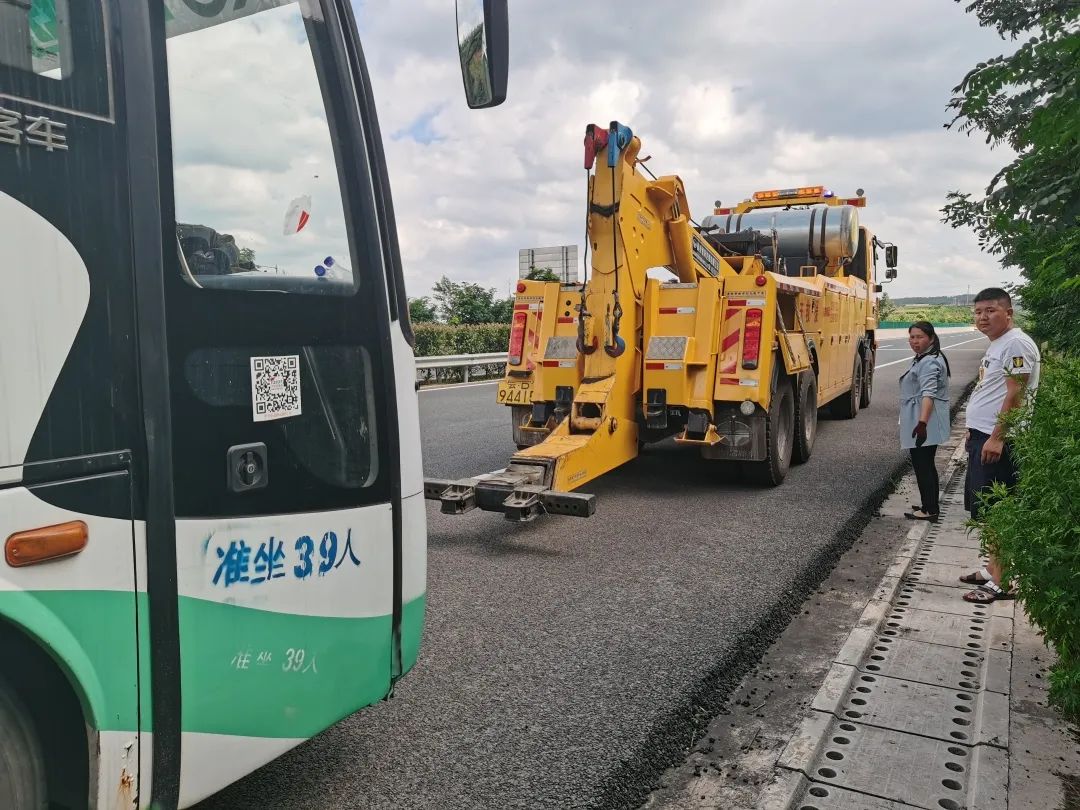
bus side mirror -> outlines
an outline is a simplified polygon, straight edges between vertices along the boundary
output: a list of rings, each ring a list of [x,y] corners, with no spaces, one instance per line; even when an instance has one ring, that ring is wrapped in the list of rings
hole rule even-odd
[[[886,278],[890,280],[897,278],[897,269],[894,267],[888,267],[886,270]]]
[[[875,293],[879,293],[883,292],[883,285],[881,284],[875,284],[874,289]]]
[[[497,106],[505,100],[507,87],[509,39],[508,30],[508,0],[456,0],[456,15],[460,63],[467,103],[470,108],[477,109]]]
[[[888,245],[885,249],[886,264],[887,268],[896,268],[898,261],[898,248],[894,245]],[[895,277],[895,272],[893,276],[889,276],[890,278]]]

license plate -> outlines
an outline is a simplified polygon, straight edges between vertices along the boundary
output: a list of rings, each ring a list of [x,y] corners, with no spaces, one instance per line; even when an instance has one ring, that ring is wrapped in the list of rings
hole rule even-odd
[[[531,383],[523,382],[505,382],[499,385],[497,396],[497,400],[500,404],[515,405],[519,404],[527,405],[532,403],[532,390]]]

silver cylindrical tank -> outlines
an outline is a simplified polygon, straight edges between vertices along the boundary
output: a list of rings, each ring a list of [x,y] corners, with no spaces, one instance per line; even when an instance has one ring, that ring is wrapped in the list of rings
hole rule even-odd
[[[718,228],[721,233],[731,233],[751,229],[770,235],[774,228],[777,236],[779,254],[787,257],[808,256],[814,260],[836,261],[854,257],[858,243],[858,209],[850,205],[834,206],[819,205],[807,208],[787,210],[777,209],[758,209],[739,214],[705,216],[702,222],[702,229]]]

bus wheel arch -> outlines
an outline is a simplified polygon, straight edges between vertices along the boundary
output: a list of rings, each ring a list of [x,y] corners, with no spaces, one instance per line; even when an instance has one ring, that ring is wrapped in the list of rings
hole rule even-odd
[[[91,782],[91,729],[83,695],[79,693],[65,669],[25,629],[5,620],[0,620],[0,649],[6,650],[2,677],[12,688],[31,719],[40,748],[47,796],[51,803],[75,807],[84,806],[89,802]]]

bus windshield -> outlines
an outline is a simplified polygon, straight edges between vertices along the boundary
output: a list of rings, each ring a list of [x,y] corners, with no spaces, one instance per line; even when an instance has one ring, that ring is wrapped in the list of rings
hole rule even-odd
[[[324,100],[326,78],[317,72],[318,27],[323,25],[318,5],[300,0],[263,0],[233,12],[233,4],[204,4],[198,12],[183,2],[166,2],[177,236],[184,276],[194,286],[313,293],[352,294],[359,278],[354,274],[338,170]]]
[[[320,6],[311,0],[251,0],[243,3],[164,0],[172,123],[177,241],[182,275],[193,286],[291,292],[349,294],[357,290],[337,165],[326,112],[326,77],[319,75],[316,38],[323,23]],[[71,57],[70,36],[78,21],[69,15],[68,0],[33,0],[0,15],[0,63],[40,78],[68,81],[78,72]]]

